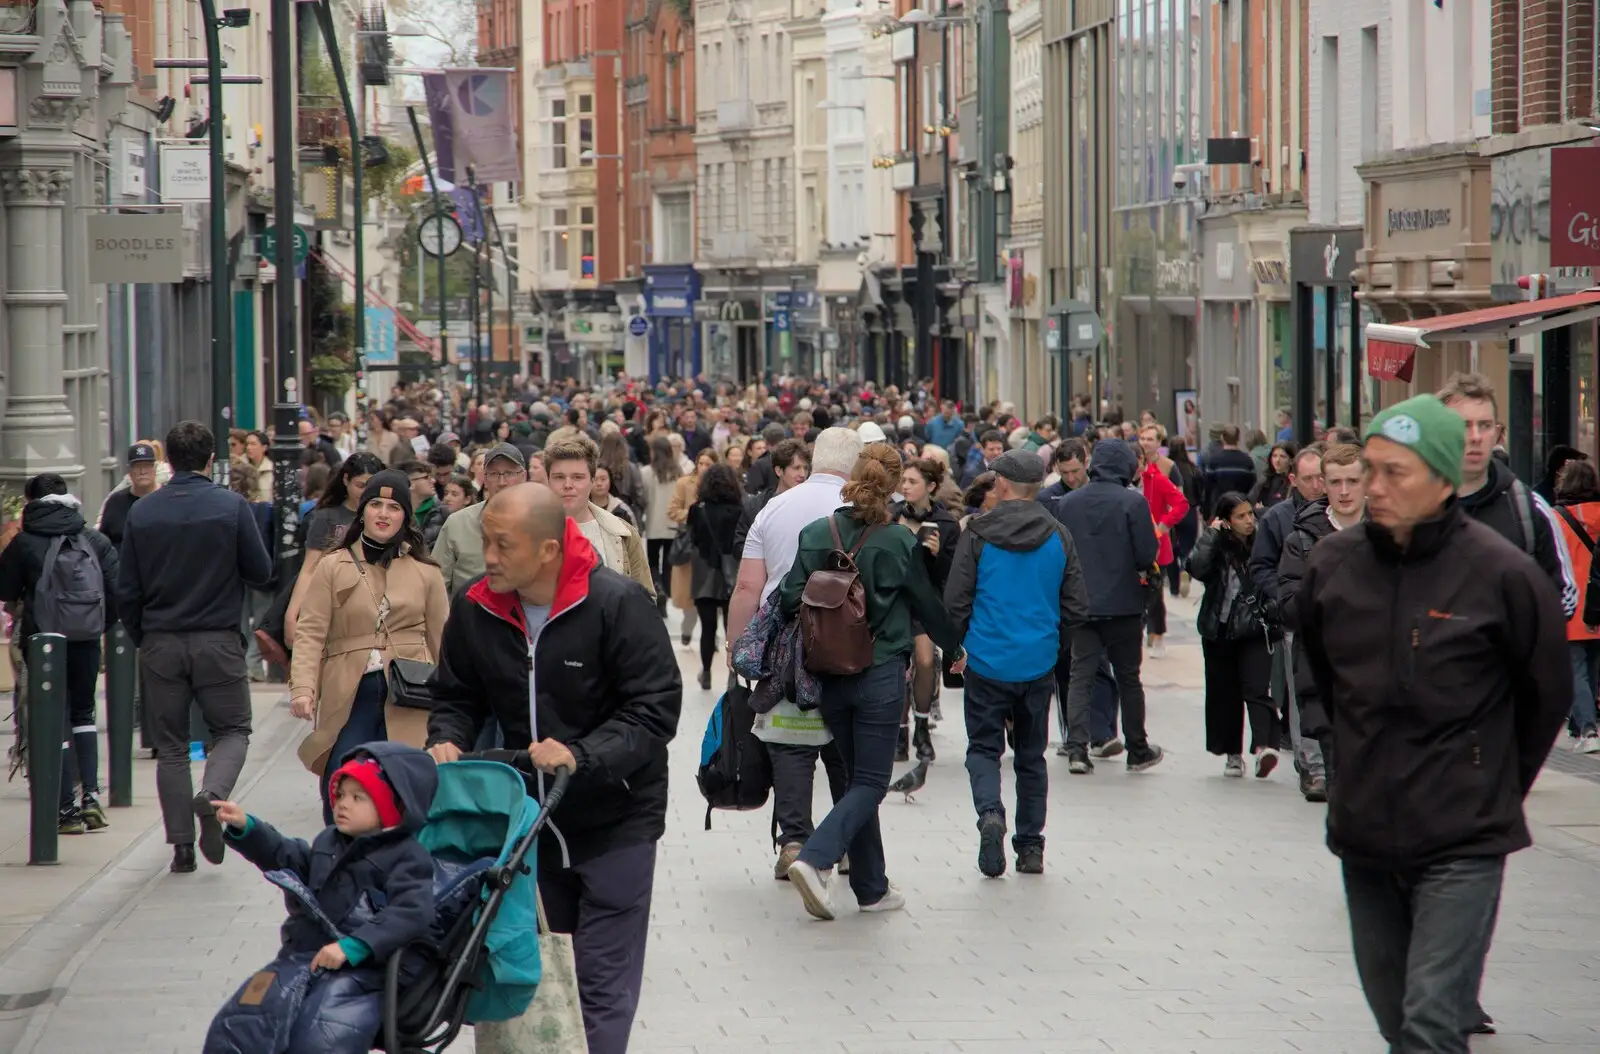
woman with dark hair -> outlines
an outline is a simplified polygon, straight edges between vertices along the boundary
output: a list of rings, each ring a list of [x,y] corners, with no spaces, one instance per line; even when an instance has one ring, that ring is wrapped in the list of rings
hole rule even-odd
[[[946,477],[943,463],[930,458],[907,459],[902,469],[900,492],[903,499],[891,506],[892,519],[916,533],[929,577],[937,593],[942,596],[962,529],[954,513],[934,496]],[[914,625],[914,647],[910,692],[896,748],[896,761],[909,760],[910,747],[914,745],[919,760],[934,761],[935,755],[928,724],[937,707],[940,683],[939,661],[932,641],[919,625]]]
[[[962,529],[966,528],[968,521],[974,517],[993,508],[997,500],[993,491],[996,475],[991,471],[986,471],[977,476],[963,495],[963,503],[967,511],[958,524]]]
[[[1289,442],[1280,442],[1272,445],[1268,453],[1266,471],[1251,493],[1251,499],[1256,508],[1263,511],[1288,498],[1290,491],[1289,477],[1297,450],[1296,444]]]
[[[1600,690],[1600,629],[1589,628],[1600,625],[1600,584],[1594,576],[1598,566],[1592,552],[1596,539],[1600,539],[1600,474],[1588,459],[1568,459],[1560,469],[1554,488],[1555,511],[1561,523],[1561,532],[1580,591],[1579,608],[1568,621],[1567,635],[1575,690],[1568,728],[1574,738],[1573,749],[1583,753],[1600,753],[1600,731],[1597,727],[1597,694]]]
[[[325,779],[351,749],[365,742],[389,739],[422,748],[427,736],[427,712],[388,706],[387,671],[389,661],[396,658],[435,662],[450,606],[442,575],[427,552],[420,528],[414,523],[410,479],[398,470],[384,470],[370,477],[360,495],[351,528],[303,582],[310,580],[302,598],[290,678],[291,712],[298,718],[314,721],[312,733],[298,747],[302,763],[321,778],[325,822],[333,823]]]
[[[734,557],[738,523],[743,512],[743,489],[734,470],[724,462],[708,466],[700,478],[696,501],[688,510],[687,527],[694,550],[691,587],[697,616],[701,627],[700,654],[702,665],[699,681],[701,689],[710,690],[712,657],[717,647],[718,614],[726,631],[729,602],[737,576],[737,562]]]
[[[966,668],[959,635],[932,583],[915,534],[891,520],[890,500],[901,484],[902,468],[899,453],[884,443],[864,448],[840,494],[848,506],[801,529],[795,560],[777,591],[783,615],[796,617],[811,574],[832,566],[838,550],[852,553],[864,591],[866,620],[871,632],[871,665],[853,675],[820,675],[820,713],[849,771],[849,787],[804,845],[787,874],[811,916],[829,921],[835,917],[830,897],[833,869],[848,851],[852,862],[848,882],[862,911],[890,911],[905,907],[905,897],[888,881],[877,814],[890,779],[904,695],[907,664],[913,650],[913,619],[952,657],[954,672]]]
[[[1221,495],[1214,506],[1215,519],[1202,533],[1189,559],[1189,574],[1206,586],[1197,622],[1204,657],[1206,751],[1225,758],[1224,776],[1244,776],[1242,749],[1245,713],[1249,717],[1256,778],[1266,778],[1277,765],[1278,718],[1270,696],[1271,659],[1277,620],[1274,599],[1257,593],[1247,569],[1256,530],[1255,507],[1243,494],[1229,491]]]
[[[1585,461],[1589,458],[1583,451],[1565,444],[1556,444],[1551,447],[1546,456],[1545,475],[1533,489],[1549,503],[1553,504],[1557,501],[1556,494],[1559,479],[1566,465],[1574,461]]]
[[[470,476],[463,474],[455,474],[446,484],[444,490],[443,505],[448,515],[475,503],[479,500],[478,490]]]
[[[1203,477],[1188,453],[1188,444],[1181,436],[1169,439],[1168,456],[1173,464],[1175,481],[1189,505],[1189,512],[1171,532],[1174,560],[1166,567],[1169,591],[1174,596],[1188,597],[1190,576],[1186,569],[1186,562],[1198,536],[1201,504],[1204,492]]]
[[[632,463],[629,457],[627,443],[619,431],[602,435],[599,444],[598,465],[608,470],[610,477],[610,492],[628,506],[633,512],[630,522],[640,522],[648,509],[648,499],[642,474],[638,466]]]
[[[353,455],[342,463],[313,511],[303,522],[303,561],[284,616],[284,644],[293,647],[298,615],[304,590],[324,555],[339,546],[353,523],[363,490],[372,476],[386,468],[376,455],[364,452]],[[277,665],[287,665],[287,656],[270,656],[264,646],[262,654]]]
[[[664,619],[670,593],[671,569],[669,554],[677,527],[668,516],[672,497],[682,472],[679,463],[665,432],[659,432],[650,439],[650,466],[643,474],[646,503],[643,530],[647,548],[647,559],[655,584],[658,611]],[[661,415],[659,411],[650,414],[649,421]]]

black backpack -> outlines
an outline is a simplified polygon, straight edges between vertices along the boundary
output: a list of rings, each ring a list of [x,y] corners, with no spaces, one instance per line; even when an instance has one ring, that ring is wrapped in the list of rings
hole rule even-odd
[[[701,761],[695,778],[707,803],[705,830],[711,830],[711,812],[716,809],[746,811],[763,808],[772,785],[771,763],[765,745],[753,735],[754,713],[750,706],[751,689],[733,680],[712,711],[702,741]]]
[[[94,641],[103,635],[105,628],[105,591],[102,571],[98,558],[82,532],[53,537],[45,556],[40,577],[34,591],[31,615],[40,632],[59,633],[69,641]]]

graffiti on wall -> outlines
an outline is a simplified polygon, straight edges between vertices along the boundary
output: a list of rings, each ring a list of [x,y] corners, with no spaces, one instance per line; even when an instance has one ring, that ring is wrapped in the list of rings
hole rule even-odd
[[[1550,147],[1497,156],[1493,159],[1490,234],[1492,257],[1492,283],[1514,285],[1520,276],[1541,273],[1576,282],[1592,281],[1591,268],[1551,268],[1550,263]]]

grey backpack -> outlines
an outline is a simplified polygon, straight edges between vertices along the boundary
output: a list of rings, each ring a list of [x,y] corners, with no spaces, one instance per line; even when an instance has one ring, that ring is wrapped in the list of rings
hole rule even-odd
[[[82,533],[54,537],[44,557],[42,573],[34,592],[32,616],[40,632],[60,633],[69,641],[97,640],[105,631],[105,588],[100,562]]]

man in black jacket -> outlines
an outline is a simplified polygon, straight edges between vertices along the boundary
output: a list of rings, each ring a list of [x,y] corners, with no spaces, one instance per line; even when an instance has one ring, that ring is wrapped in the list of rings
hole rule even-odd
[[[40,591],[51,589],[53,576],[46,575],[52,549],[59,551],[67,544],[80,545],[93,555],[101,573],[99,585],[89,582],[83,592],[98,590],[102,625],[108,620],[106,598],[117,577],[118,556],[107,538],[84,524],[79,498],[70,494],[62,476],[45,472],[30,479],[25,483],[21,531],[0,555],[0,602],[21,602],[23,640],[40,631],[64,632],[65,627],[41,624],[40,613],[50,608],[39,600]],[[96,691],[101,658],[101,641],[98,635],[82,639],[68,638],[65,651],[68,735],[64,740],[58,831],[63,834],[79,834],[109,826],[98,800],[98,737],[96,721]],[[81,800],[73,795],[79,782],[82,787]]]
[[[625,1054],[640,993],[657,843],[664,833],[668,796],[668,744],[677,732],[683,684],[667,632],[648,593],[637,583],[605,567],[552,490],[531,482],[504,490],[489,501],[481,521],[487,574],[458,596],[446,626],[433,687],[435,702],[429,721],[429,750],[439,762],[451,762],[473,747],[486,720],[497,719],[508,748],[527,748],[538,773],[529,779],[530,794],[543,802],[547,775],[565,767],[575,772],[568,795],[553,815],[540,845],[538,882],[552,930],[572,935],[590,1054]]]
[[[1091,456],[1088,484],[1058,499],[1054,514],[1070,531],[1082,565],[1089,596],[1088,618],[1072,631],[1072,665],[1067,704],[1068,732],[1065,746],[1071,774],[1093,773],[1088,750],[1090,743],[1090,706],[1096,672],[1103,657],[1109,658],[1118,683],[1129,771],[1143,771],[1161,762],[1163,750],[1147,741],[1145,726],[1145,699],[1140,677],[1147,576],[1157,574],[1158,545],[1147,501],[1130,486],[1137,473],[1137,458],[1129,444],[1112,439],[1096,445]]]
[[[1208,453],[1203,465],[1203,477],[1205,485],[1205,509],[1202,520],[1208,523],[1212,516],[1212,507],[1222,494],[1232,492],[1250,495],[1257,481],[1256,466],[1252,456],[1239,448],[1240,430],[1237,425],[1229,424],[1223,427],[1220,434],[1220,447],[1215,454]]]
[[[196,819],[199,823],[201,851],[212,864],[220,864],[226,851],[211,801],[228,799],[245,762],[253,722],[240,620],[246,585],[265,587],[274,571],[249,505],[242,497],[212,483],[208,477],[216,446],[210,429],[196,421],[184,421],[168,432],[165,449],[173,473],[168,485],[138,501],[129,513],[122,545],[116,593],[118,613],[132,640],[139,646],[145,709],[158,757],[157,786],[175,874],[195,870]],[[199,794],[193,793],[189,751],[191,699],[197,703],[213,736]]]
[[[129,486],[111,494],[102,507],[98,530],[116,547],[120,547],[128,514],[135,501],[157,490],[157,455],[153,444],[141,442],[130,446],[127,458]]]
[[[1357,968],[1380,1031],[1393,1051],[1467,1054],[1475,996],[1491,939],[1507,855],[1532,844],[1522,806],[1572,705],[1572,678],[1560,601],[1550,579],[1527,555],[1466,514],[1453,495],[1460,480],[1465,429],[1461,419],[1431,395],[1404,401],[1378,414],[1366,428],[1367,521],[1321,539],[1313,550],[1287,622],[1304,645],[1331,728],[1338,774],[1331,788],[1327,845],[1341,859]]]

